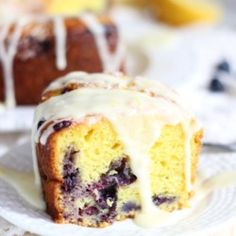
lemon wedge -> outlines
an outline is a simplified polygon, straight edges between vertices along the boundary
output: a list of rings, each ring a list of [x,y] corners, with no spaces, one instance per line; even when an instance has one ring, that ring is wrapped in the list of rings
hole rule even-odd
[[[173,25],[181,25],[198,22],[215,22],[221,18],[222,12],[221,8],[212,2],[208,1],[200,0],[150,0],[151,8],[159,19]]]

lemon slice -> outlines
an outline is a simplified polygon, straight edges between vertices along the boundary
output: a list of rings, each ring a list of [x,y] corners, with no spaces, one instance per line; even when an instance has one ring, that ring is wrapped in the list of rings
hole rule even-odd
[[[43,0],[45,1],[45,5],[46,11],[50,14],[75,14],[82,11],[86,10],[97,11],[95,12],[103,10],[105,8],[106,2],[105,0]]]
[[[160,20],[162,20],[170,24],[177,25],[182,25],[201,21],[202,22],[215,22],[221,18],[222,12],[220,7],[213,3],[209,1],[199,0],[149,0],[151,4],[151,7]]]

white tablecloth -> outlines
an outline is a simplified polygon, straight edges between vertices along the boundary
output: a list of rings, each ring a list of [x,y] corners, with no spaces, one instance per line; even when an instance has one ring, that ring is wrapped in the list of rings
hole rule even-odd
[[[28,133],[1,133],[0,136],[0,155],[4,154],[5,153],[12,147],[15,145],[22,143],[23,143],[30,138],[30,134]],[[17,227],[7,222],[7,221],[0,217],[0,236],[33,236],[33,234],[31,234],[22,229],[20,229]]]

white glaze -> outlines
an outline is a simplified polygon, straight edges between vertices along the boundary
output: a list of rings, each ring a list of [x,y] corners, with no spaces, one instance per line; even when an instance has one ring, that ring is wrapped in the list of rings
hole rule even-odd
[[[64,18],[60,16],[55,16],[53,19],[54,23],[54,27],[55,43],[56,61],[57,69],[59,70],[63,70],[65,69],[67,65],[66,54],[66,42],[67,32],[65,27]]]
[[[10,28],[11,24],[4,24],[1,29],[0,36],[0,59],[2,63],[3,69],[3,73],[5,92],[5,104],[7,108],[12,108],[14,107],[16,103],[15,96],[14,81],[13,72],[13,68],[14,58],[17,51],[18,44],[25,21],[19,20],[15,25],[15,27],[10,39],[9,40],[9,44],[7,48],[5,42],[5,41],[8,35]]]
[[[114,53],[110,52],[107,41],[105,33],[106,33],[105,28],[102,24],[99,23],[97,18],[92,14],[91,14],[85,13],[87,14],[82,14],[80,17],[92,33],[94,37],[99,55],[103,66],[103,71],[106,72],[114,72],[119,71],[122,61],[124,58],[124,50],[125,52],[124,45],[119,38],[119,40],[116,51]],[[121,37],[120,34],[119,37]]]
[[[41,188],[40,188],[34,184],[34,177],[33,173],[22,172],[20,171],[14,170],[1,166],[0,167],[0,178],[4,179],[6,182],[13,186],[20,195],[28,202],[35,207],[39,209],[45,209],[45,204],[42,198],[41,193]]]
[[[190,131],[194,131],[191,127],[191,123],[187,123],[189,124],[184,124],[185,138],[185,169],[186,187],[186,188],[189,193],[192,189],[192,159],[191,144],[191,140],[194,134],[194,133]]]
[[[70,84],[85,84],[87,87],[92,86],[107,88],[119,87],[119,88],[123,87],[123,88],[127,87],[127,83],[131,80],[127,80],[125,76],[122,76],[122,81],[120,78],[120,73],[112,74],[107,74],[99,73],[89,74],[85,72],[71,72],[65,76],[58,79],[54,81],[45,89],[44,93],[48,92],[48,91],[61,89],[65,87]]]
[[[141,77],[137,77],[133,79],[126,76],[121,73],[111,73],[107,74],[103,73],[91,73],[91,74],[84,72],[71,72],[65,76],[58,79],[54,81],[46,88],[44,92],[61,89],[65,87],[70,84],[83,84],[87,87],[96,87],[109,89],[116,88],[134,90],[142,90],[147,93],[154,93],[157,97],[162,97],[178,105],[180,109],[182,109],[185,114],[189,112],[186,110],[184,102],[178,94],[173,90],[156,81],[146,79]]]
[[[164,86],[156,82],[140,78],[136,79],[130,79],[121,75],[94,74],[78,73],[71,74],[51,84],[47,90],[62,88],[71,83],[83,83],[85,86],[62,95],[53,97],[38,106],[35,115],[32,144],[38,143],[45,144],[50,134],[54,132],[52,126],[60,120],[65,119],[73,120],[78,122],[88,115],[101,115],[111,121],[125,147],[125,153],[130,156],[132,170],[138,179],[142,210],[137,216],[135,220],[138,224],[149,226],[154,225],[157,217],[166,218],[169,214],[161,211],[153,204],[150,186],[150,174],[149,151],[158,139],[163,126],[168,124],[173,125],[182,124],[186,137],[185,151],[186,155],[185,167],[186,187],[189,192],[192,188],[191,183],[191,151],[190,140],[192,136],[199,128],[192,116],[185,108],[177,94]],[[37,131],[37,124],[42,118],[52,123],[41,135],[44,125]],[[34,152],[34,160],[37,180],[39,180],[39,176],[37,168],[36,156]],[[93,83],[97,87],[92,87]],[[152,221],[149,217],[152,216]]]

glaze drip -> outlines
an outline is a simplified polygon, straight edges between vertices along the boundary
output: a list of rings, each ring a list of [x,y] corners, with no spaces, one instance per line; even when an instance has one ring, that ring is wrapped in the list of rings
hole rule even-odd
[[[67,65],[66,54],[66,40],[67,34],[63,18],[59,16],[57,16],[53,18],[54,24],[54,32],[56,43],[56,63],[58,70],[63,70],[65,69]]]
[[[13,66],[15,54],[17,53],[17,49],[19,40],[21,35],[22,29],[25,23],[24,21],[20,20],[15,26],[12,34],[9,39],[8,46],[6,46],[6,40],[9,32],[11,28],[11,24],[5,24],[2,28],[0,34],[0,59],[3,66],[4,81],[5,91],[5,104],[7,108],[12,108],[16,105],[14,85],[14,77]]]
[[[124,45],[120,42],[118,43],[117,48],[115,53],[111,53],[108,47],[105,33],[105,29],[102,25],[98,23],[98,20],[94,15],[90,14],[83,14],[82,13],[81,18],[86,25],[93,34],[94,36],[97,47],[98,52],[100,56],[102,63],[104,72],[112,72],[119,71],[119,67],[121,66],[121,63],[124,58]]]

